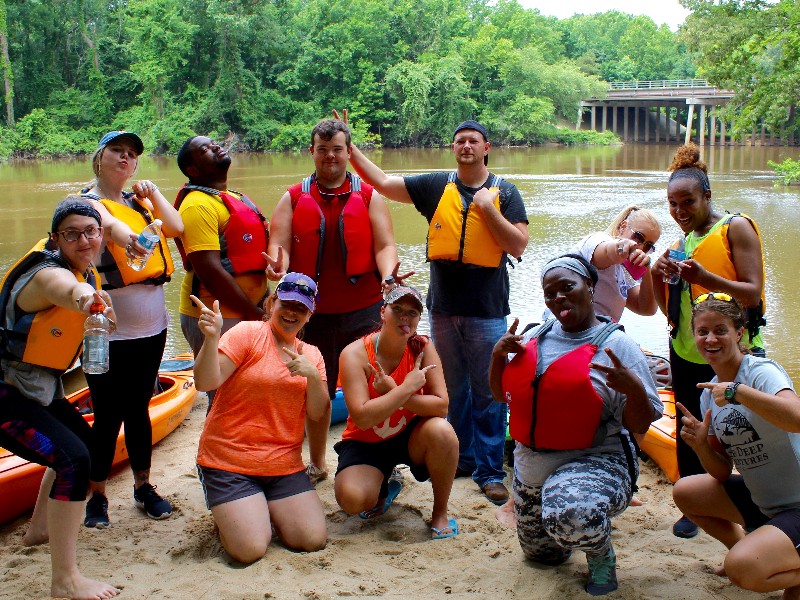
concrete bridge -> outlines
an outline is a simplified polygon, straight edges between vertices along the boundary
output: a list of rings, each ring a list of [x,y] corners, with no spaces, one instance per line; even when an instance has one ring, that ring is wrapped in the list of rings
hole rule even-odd
[[[611,82],[605,98],[591,98],[581,103],[576,129],[585,128],[597,131],[613,130],[623,141],[642,142],[686,142],[693,140],[700,145],[711,144],[783,145],[788,141],[784,139],[777,139],[762,125],[759,132],[754,128],[750,135],[734,141],[728,134],[726,122],[717,117],[717,108],[724,106],[733,96],[733,91],[718,89],[702,79],[686,80],[668,80]]]

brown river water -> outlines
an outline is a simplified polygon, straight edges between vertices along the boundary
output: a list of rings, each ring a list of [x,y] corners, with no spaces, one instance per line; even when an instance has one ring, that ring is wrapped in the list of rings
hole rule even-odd
[[[522,324],[538,320],[544,308],[538,274],[542,265],[550,258],[566,251],[586,233],[605,229],[615,214],[630,202],[654,211],[661,221],[664,232],[656,250],[662,250],[681,233],[668,214],[666,198],[666,168],[676,147],[669,145],[633,145],[574,148],[553,147],[492,149],[490,169],[518,186],[530,217],[530,242],[521,262],[511,272],[511,317],[519,316]],[[767,273],[767,326],[764,333],[769,356],[780,362],[800,385],[800,289],[791,288],[796,268],[800,273],[800,244],[795,227],[800,225],[800,186],[778,186],[766,160],[781,161],[787,157],[798,159],[800,148],[706,147],[702,158],[708,163],[714,203],[718,209],[749,214],[759,223],[764,239]],[[66,194],[76,192],[91,179],[89,158],[64,160],[14,161],[0,164],[0,270],[4,271],[48,231],[54,205]],[[278,153],[274,154],[234,154],[229,181],[230,187],[247,193],[269,217],[285,189],[314,170],[308,153]],[[426,290],[429,271],[425,263],[426,221],[413,207],[389,202],[402,268],[418,271],[410,283]],[[403,174],[452,169],[455,164],[449,150],[403,150],[372,151],[368,156],[388,172]],[[666,320],[660,315],[643,318],[626,311],[622,320],[629,334],[645,347],[660,355],[667,352]],[[136,177],[153,180],[170,199],[184,181],[173,158],[143,156]],[[182,270],[178,269],[166,291],[171,320],[166,355],[189,349],[180,331],[177,309]],[[176,265],[181,263],[173,246]],[[428,329],[424,319],[419,329]]]

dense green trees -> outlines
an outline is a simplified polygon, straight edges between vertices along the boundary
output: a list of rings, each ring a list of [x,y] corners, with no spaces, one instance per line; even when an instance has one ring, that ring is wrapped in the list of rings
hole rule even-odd
[[[793,108],[800,103],[800,5],[797,0],[680,0],[691,12],[681,36],[694,54],[700,74],[719,87],[736,91],[735,98],[725,108],[724,117],[733,124],[734,133],[749,133],[757,123],[763,122],[773,131],[789,135],[797,132],[798,127]]]
[[[361,143],[435,145],[448,142],[454,124],[469,117],[486,121],[496,142],[521,144],[553,139],[580,139],[556,128],[559,122],[574,123],[581,98],[603,94],[606,79],[691,77],[691,65],[675,34],[646,18],[610,13],[559,21],[522,7],[516,0],[139,0],[0,0],[0,50],[7,38],[9,60],[0,52],[0,71],[7,82],[3,97],[7,126],[0,129],[0,156],[16,153],[42,155],[91,151],[99,136],[110,128],[136,129],[154,151],[174,151],[191,133],[200,132],[255,150],[304,148],[311,125],[335,108],[349,108],[357,127],[356,137]]]

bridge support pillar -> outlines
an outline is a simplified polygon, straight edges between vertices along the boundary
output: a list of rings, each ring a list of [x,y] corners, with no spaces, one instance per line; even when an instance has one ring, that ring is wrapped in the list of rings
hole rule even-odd
[[[688,113],[686,123],[686,130],[685,135],[684,144],[688,144],[691,140],[691,133],[692,123],[694,116],[694,104],[689,104]]]
[[[630,136],[628,135],[629,129],[629,107],[623,107],[624,114],[623,123],[623,129],[624,131],[623,136],[623,140],[628,141]]]
[[[605,132],[607,131],[608,122],[607,118],[609,106],[608,105],[604,105],[602,111],[602,131]]]
[[[615,104],[612,109],[613,111],[612,128],[615,134],[619,136],[618,123],[618,108]]]
[[[716,134],[717,122],[716,115],[713,113],[710,119],[709,136],[709,142],[711,146],[716,146]]]
[[[649,107],[643,107],[642,111],[644,116],[644,127],[645,131],[644,132],[645,142],[648,143],[650,142],[650,111]]]
[[[655,113],[656,114],[655,127],[655,142],[659,144],[660,138],[660,127],[661,111],[661,107],[657,105]]]
[[[596,107],[592,106],[590,110],[591,110],[590,117],[591,129],[592,131],[596,131]]]
[[[699,120],[697,130],[698,128],[698,140],[700,146],[705,146],[706,112],[706,105],[701,103],[700,107]]]
[[[720,141],[721,145],[725,145],[727,144],[726,135],[726,123],[722,118],[720,121]]]

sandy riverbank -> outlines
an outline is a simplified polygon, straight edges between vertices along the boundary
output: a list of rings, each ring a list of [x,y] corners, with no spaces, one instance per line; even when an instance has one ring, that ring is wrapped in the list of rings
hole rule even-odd
[[[205,414],[205,395],[201,395],[186,421],[154,450],[152,480],[177,508],[172,518],[158,522],[143,518],[131,503],[132,478],[127,468],[116,473],[109,485],[111,528],[103,531],[81,529],[78,561],[85,575],[108,581],[125,589],[119,598],[218,599],[397,597],[418,598],[590,598],[583,590],[587,564],[579,551],[566,564],[556,568],[539,567],[524,560],[513,530],[500,526],[495,517],[496,507],[488,503],[471,480],[456,479],[451,500],[451,515],[458,519],[461,533],[457,538],[431,541],[427,524],[432,498],[429,484],[415,482],[406,470],[406,486],[388,514],[371,522],[341,512],[334,500],[332,479],[323,482],[317,487],[328,515],[329,545],[321,552],[295,555],[274,542],[262,560],[246,568],[232,564],[218,541],[194,468],[196,446]],[[727,599],[741,600],[766,596],[742,591],[710,573],[723,557],[722,546],[704,534],[686,542],[672,536],[669,529],[677,515],[671,500],[671,485],[652,464],[643,464],[639,486],[644,506],[631,508],[615,520],[614,542],[618,558],[619,590],[608,598]],[[0,528],[0,598],[48,598],[50,566],[48,546],[26,548],[21,543],[26,517]],[[328,454],[329,470],[334,472],[336,456],[332,450]],[[337,440],[343,426],[332,427],[331,443]]]

